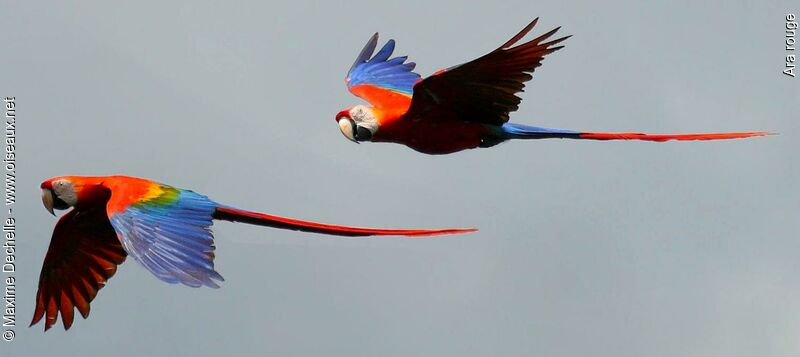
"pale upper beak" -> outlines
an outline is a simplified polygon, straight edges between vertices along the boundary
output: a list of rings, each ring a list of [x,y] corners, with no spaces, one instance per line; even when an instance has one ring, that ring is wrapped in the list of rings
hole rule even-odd
[[[364,126],[358,124],[352,119],[348,117],[343,117],[338,120],[338,124],[343,135],[348,139],[353,142],[358,143],[362,141],[370,141],[373,135],[373,131]]]
[[[352,119],[344,117],[338,120],[338,124],[343,135],[349,140],[353,142],[358,143],[355,137],[356,128],[356,124]]]
[[[42,189],[42,200],[43,204],[48,211],[49,212],[53,215],[55,216],[54,209],[54,201],[53,192],[49,189],[46,188]]]

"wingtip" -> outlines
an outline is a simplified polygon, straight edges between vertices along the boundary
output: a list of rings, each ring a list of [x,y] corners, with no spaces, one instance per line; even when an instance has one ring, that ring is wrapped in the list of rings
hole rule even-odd
[[[506,49],[512,46],[530,32],[530,30],[539,22],[539,17],[537,17],[527,25],[514,36],[494,51]]]
[[[370,38],[367,42],[366,46],[364,47],[372,47],[374,52],[374,46],[375,48],[377,44],[379,39],[379,33],[377,32],[375,32]],[[370,55],[372,54],[371,52]]]
[[[538,17],[536,17],[527,25],[520,31],[520,34],[527,34],[531,29],[535,27],[538,22],[540,18]]]
[[[345,77],[347,78],[354,68],[360,64],[366,63],[373,54],[378,42],[378,32],[375,32],[367,42],[359,53],[355,60],[348,71],[348,75]]]
[[[555,51],[564,47],[564,45],[559,46],[555,47],[549,47],[560,43],[561,43],[572,37],[572,35],[568,35],[545,43],[540,44],[545,47],[551,52]]]
[[[36,313],[35,313],[28,327],[30,328],[32,327],[41,321],[42,317],[43,316],[37,316]]]
[[[512,38],[497,49],[495,51],[507,49],[511,48],[515,44],[523,38],[532,30],[534,26],[538,23],[539,17],[537,17],[530,23]],[[537,44],[547,39],[551,36],[559,31],[563,26],[559,26],[539,36],[532,40],[527,42],[526,44]],[[556,44],[565,40],[573,35],[569,35],[543,44],[543,45],[547,46],[551,45]]]

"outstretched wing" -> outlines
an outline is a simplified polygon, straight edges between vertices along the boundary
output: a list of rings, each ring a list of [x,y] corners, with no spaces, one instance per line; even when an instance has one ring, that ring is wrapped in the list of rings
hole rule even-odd
[[[31,325],[38,323],[46,314],[45,331],[56,323],[59,312],[65,329],[69,329],[73,322],[75,307],[85,319],[90,314],[90,303],[95,297],[97,293],[115,273],[118,265],[125,261],[126,255],[108,218],[104,206],[101,205],[87,209],[74,209],[63,215],[56,226],[41,270],[34,314]]]
[[[405,118],[420,118],[431,112],[439,113],[448,112],[455,114],[459,119],[466,121],[500,125],[508,121],[510,112],[516,111],[521,100],[516,94],[523,91],[524,83],[531,79],[535,68],[539,67],[544,56],[559,49],[564,46],[553,46],[565,40],[568,36],[545,42],[550,37],[558,31],[558,27],[530,41],[515,47],[511,47],[526,35],[537,23],[538,17],[507,42],[492,52],[472,61],[438,72],[416,84],[413,91],[413,99]]]
[[[213,236],[211,231],[212,217],[216,204],[205,196],[192,192],[150,182],[146,194],[130,203],[124,201],[129,198],[122,192],[113,192],[108,205],[110,221],[118,233],[123,246],[130,256],[140,263],[158,278],[169,283],[179,283],[192,287],[208,286],[214,288],[218,287],[214,280],[221,281],[225,280],[214,269],[214,251]],[[124,207],[121,211],[116,207]]]
[[[395,42],[391,39],[372,57],[378,41],[378,33],[375,33],[369,40],[356,59],[348,73],[345,81],[350,92],[366,100],[377,108],[403,110],[407,109],[411,100],[414,84],[421,79],[420,75],[412,71],[416,64],[412,62],[405,63],[407,56],[390,58],[394,50]]]

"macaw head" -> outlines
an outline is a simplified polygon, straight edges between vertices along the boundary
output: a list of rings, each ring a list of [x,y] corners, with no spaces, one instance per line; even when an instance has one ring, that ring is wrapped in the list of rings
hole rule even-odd
[[[76,206],[84,202],[91,201],[93,198],[108,197],[108,190],[95,183],[93,184],[81,177],[63,176],[51,178],[42,182],[40,186],[42,190],[42,202],[45,207],[51,214],[55,215],[54,209],[63,210]]]
[[[361,141],[370,141],[377,130],[379,126],[376,116],[372,109],[363,105],[357,105],[340,112],[336,115],[336,120],[343,135],[348,139],[357,143]]]

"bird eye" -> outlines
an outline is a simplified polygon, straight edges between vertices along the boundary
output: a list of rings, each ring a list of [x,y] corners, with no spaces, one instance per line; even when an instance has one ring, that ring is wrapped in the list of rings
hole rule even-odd
[[[357,143],[356,136],[356,124],[352,119],[348,118],[343,118],[338,121],[338,124],[342,133],[347,139]]]

